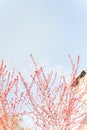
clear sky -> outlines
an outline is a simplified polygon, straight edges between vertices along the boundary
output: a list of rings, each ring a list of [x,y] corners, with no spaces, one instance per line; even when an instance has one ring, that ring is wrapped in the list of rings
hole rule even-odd
[[[10,66],[23,65],[31,63],[29,56],[31,52],[35,58],[43,63],[45,63],[45,62],[50,65],[57,66],[63,66],[64,69],[68,70],[71,66],[69,62],[68,55],[68,54],[72,54],[71,55],[74,60],[76,59],[78,54],[80,54],[81,58],[80,62],[80,68],[83,69],[87,67],[87,62],[86,58],[87,50],[87,1],[85,0],[0,0],[0,60],[4,59],[7,65]]]

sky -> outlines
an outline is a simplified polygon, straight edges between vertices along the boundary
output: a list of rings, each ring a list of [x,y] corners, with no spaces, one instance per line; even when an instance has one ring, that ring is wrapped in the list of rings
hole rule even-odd
[[[71,65],[68,56],[69,53],[74,61],[75,62],[76,62],[77,56],[80,55],[80,70],[85,69],[87,69],[87,62],[86,58],[87,50],[87,0],[0,0],[0,60],[4,60],[8,67],[15,67],[18,69],[22,69],[26,76],[27,72],[31,70],[32,72],[32,65],[33,67],[32,61],[30,57],[31,52],[37,62],[38,63],[43,66],[48,66],[53,69],[60,70],[58,69],[63,70],[67,72],[71,70]]]
[[[9,66],[25,68],[27,64],[28,68],[32,61],[31,61],[30,56],[29,56],[31,52],[37,62],[43,64],[41,65],[46,64],[50,66],[61,66],[64,70],[69,71],[67,70],[71,69],[71,65],[68,56],[69,53],[71,55],[73,60],[76,61],[78,55],[80,55],[80,69],[86,69],[87,65],[86,55],[87,45],[87,1],[85,0],[54,0],[43,0],[45,1],[37,0],[0,0],[0,60],[4,59],[5,63]]]

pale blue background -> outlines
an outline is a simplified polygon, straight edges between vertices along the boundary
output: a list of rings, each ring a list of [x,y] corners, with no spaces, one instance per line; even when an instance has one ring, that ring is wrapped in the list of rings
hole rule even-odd
[[[31,52],[35,58],[44,62],[46,62],[51,65],[56,65],[63,66],[63,68],[68,70],[71,66],[69,62],[68,55],[68,54],[72,54],[71,55],[74,60],[74,62],[76,58],[79,53],[81,57],[81,61],[80,68],[82,69],[87,67],[87,62],[86,58],[87,50],[87,4],[86,0],[0,0],[0,59],[4,59],[6,63],[7,64],[13,66],[24,63],[29,60],[30,60],[29,56]]]
[[[87,4],[86,0],[0,0],[0,60],[4,59],[6,64],[10,67],[10,66],[17,67],[18,69],[22,68],[25,72],[26,75],[27,71],[27,68],[31,69],[31,61],[28,54],[32,53],[38,63],[40,62],[43,66],[43,64],[47,64],[53,68],[55,68],[55,66],[62,67],[66,71],[70,71],[71,67],[68,57],[68,54],[72,54],[71,55],[75,62],[77,57],[79,53],[81,57],[80,64],[80,70],[86,68],[87,66],[87,13]]]

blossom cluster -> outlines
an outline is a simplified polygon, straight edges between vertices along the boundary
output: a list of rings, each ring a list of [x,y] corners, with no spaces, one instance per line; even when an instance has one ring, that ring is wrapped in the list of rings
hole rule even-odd
[[[8,71],[6,66],[3,61],[1,62],[0,67],[0,130],[30,130],[29,118],[28,121],[27,119],[29,126],[25,127],[21,125],[23,120],[23,117],[27,115],[33,122],[32,130],[79,130],[86,126],[86,120],[87,110],[87,106],[83,97],[87,92],[87,90],[86,79],[82,81],[82,83],[77,86],[76,83],[77,73],[79,65],[79,56],[78,56],[76,65],[74,64],[70,56],[69,55],[72,67],[72,71],[70,77],[70,81],[67,82],[66,77],[62,75],[59,82],[58,80],[57,82],[58,76],[57,72],[55,73],[52,71],[47,74],[44,70],[44,68],[38,66],[35,61],[32,55],[31,56],[31,57],[35,67],[34,74],[30,75],[31,79],[31,82],[27,82],[21,72],[16,73],[15,75],[15,69],[13,69],[11,73],[9,72]],[[83,92],[80,88],[84,83],[84,90]]]

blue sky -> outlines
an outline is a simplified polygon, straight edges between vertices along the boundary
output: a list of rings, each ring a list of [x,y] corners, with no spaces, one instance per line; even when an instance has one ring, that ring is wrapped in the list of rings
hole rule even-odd
[[[86,0],[42,0],[0,0],[0,60],[3,58],[8,66],[24,66],[24,69],[27,64],[27,68],[31,62],[29,55],[31,52],[36,59],[36,60],[43,64],[47,63],[51,66],[61,66],[68,71],[71,67],[68,57],[68,54],[72,54],[71,55],[75,62],[76,59],[78,54],[80,54],[81,58],[80,63],[80,69],[83,69],[87,67],[86,53],[87,49],[87,4]]]

